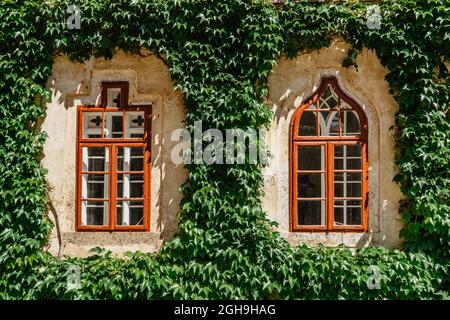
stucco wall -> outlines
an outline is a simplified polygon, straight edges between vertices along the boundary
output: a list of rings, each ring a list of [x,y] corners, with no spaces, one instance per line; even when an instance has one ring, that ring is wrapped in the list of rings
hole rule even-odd
[[[52,76],[47,83],[52,92],[52,101],[47,104],[47,113],[42,128],[49,136],[44,149],[43,165],[47,168],[51,202],[49,217],[56,223],[51,235],[49,249],[52,253],[86,257],[90,248],[100,246],[118,253],[138,250],[147,252],[158,250],[164,240],[170,240],[177,227],[177,215],[180,196],[178,188],[188,175],[181,165],[175,165],[170,159],[172,147],[178,142],[171,142],[172,131],[183,126],[184,112],[183,99],[179,93],[173,91],[173,85],[167,68],[162,61],[150,54],[138,55],[127,55],[120,51],[110,60],[92,58],[84,64],[70,62],[66,56],[60,56],[55,59]],[[304,242],[314,245],[320,243],[331,246],[341,244],[353,247],[371,245],[396,246],[399,242],[398,232],[401,227],[398,205],[402,196],[397,185],[392,180],[395,174],[393,133],[389,129],[393,124],[397,106],[384,79],[387,71],[381,66],[374,53],[366,50],[358,57],[358,69],[341,67],[348,46],[337,39],[331,47],[300,56],[293,60],[280,59],[269,80],[269,105],[275,114],[267,138],[272,157],[269,166],[263,170],[265,180],[263,206],[269,217],[279,223],[279,230],[292,243]],[[289,233],[289,126],[294,109],[317,88],[322,75],[336,75],[341,87],[362,106],[367,115],[369,127],[369,233]],[[151,220],[150,232],[75,232],[75,180],[76,106],[80,104],[100,104],[101,81],[130,81],[130,104],[153,104],[152,125]]]
[[[304,242],[314,245],[320,243],[332,246],[342,244],[351,247],[360,247],[370,245],[381,245],[387,247],[393,247],[399,244],[400,216],[398,212],[399,201],[402,197],[398,185],[393,182],[393,178],[396,173],[396,167],[394,161],[394,145],[393,132],[389,129],[395,122],[395,116],[398,106],[390,94],[388,85],[384,78],[387,72],[382,66],[374,53],[365,49],[357,59],[358,69],[341,67],[349,46],[339,40],[335,40],[331,46],[309,54],[302,55],[293,60],[280,58],[269,80],[270,105],[275,115],[267,136],[268,145],[272,155],[269,166],[264,169],[265,191],[263,206],[270,218],[279,223],[279,230],[292,243]],[[369,233],[344,233],[340,232],[324,233],[289,233],[289,127],[294,110],[317,89],[322,75],[333,75],[338,79],[340,86],[362,106],[368,118],[369,132],[368,144],[369,156]]]
[[[186,173],[182,166],[173,164],[170,157],[172,147],[171,134],[174,129],[182,127],[184,116],[183,100],[180,94],[173,91],[173,86],[168,69],[160,59],[148,53],[142,55],[127,55],[120,51],[110,60],[92,58],[84,64],[70,62],[66,56],[58,56],[54,62],[52,75],[48,82],[47,87],[52,90],[52,100],[47,105],[47,115],[41,128],[49,134],[44,149],[43,165],[48,169],[47,179],[50,187],[50,206],[49,217],[56,223],[51,235],[49,250],[55,254],[59,253],[75,256],[86,256],[90,248],[100,246],[118,253],[126,251],[157,251],[163,240],[169,240],[177,228],[177,215],[180,198],[178,188],[186,178]],[[75,214],[76,116],[76,106],[82,104],[100,104],[101,81],[120,81],[129,81],[130,88],[129,103],[137,105],[152,104],[152,125],[151,148],[152,155],[151,182],[151,201],[150,232],[75,232]]]

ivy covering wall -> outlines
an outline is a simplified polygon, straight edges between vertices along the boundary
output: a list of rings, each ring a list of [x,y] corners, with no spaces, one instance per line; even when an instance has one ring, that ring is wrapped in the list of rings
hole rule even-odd
[[[381,29],[368,29],[365,4],[287,3],[279,7],[262,0],[183,0],[177,1],[113,0],[3,0],[0,4],[0,299],[27,298],[133,299],[186,298],[378,299],[449,298],[450,200],[450,79],[444,62],[450,59],[450,0],[408,0],[386,1],[380,4],[382,19]],[[270,222],[261,208],[261,166],[249,164],[221,165],[186,165],[190,175],[181,189],[183,197],[180,207],[180,233],[156,254],[133,253],[121,258],[100,250],[88,258],[56,258],[43,250],[52,226],[46,215],[48,197],[44,170],[39,163],[46,136],[39,129],[39,122],[45,115],[45,101],[50,97],[44,86],[51,73],[53,57],[58,53],[67,53],[73,60],[84,61],[92,56],[111,58],[118,47],[134,54],[141,48],[149,49],[166,62],[178,90],[184,94],[187,115],[186,126],[192,131],[194,120],[203,120],[203,128],[255,128],[269,126],[272,115],[264,100],[267,94],[267,78],[280,55],[294,57],[300,53],[326,47],[336,35],[344,39],[352,46],[343,65],[353,68],[359,51],[364,47],[374,50],[389,73],[386,78],[400,109],[396,118],[397,163],[399,173],[395,178],[405,196],[401,209],[404,225],[401,235],[406,241],[400,249],[364,248],[353,253],[345,248],[290,246],[275,230],[274,222]],[[369,290],[366,284],[369,265],[377,265],[381,271],[381,289]],[[76,4],[81,10],[81,29],[68,29],[66,8]],[[69,290],[66,285],[69,266],[80,267],[81,288]]]

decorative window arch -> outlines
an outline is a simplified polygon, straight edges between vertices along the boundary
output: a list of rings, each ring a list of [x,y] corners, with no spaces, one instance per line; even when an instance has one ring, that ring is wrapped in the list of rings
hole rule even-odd
[[[290,128],[290,230],[294,232],[303,231],[336,232],[348,231],[363,232],[368,230],[368,152],[367,148],[368,130],[367,119],[364,112],[357,102],[345,93],[340,87],[335,77],[323,77],[318,89],[294,112]]]

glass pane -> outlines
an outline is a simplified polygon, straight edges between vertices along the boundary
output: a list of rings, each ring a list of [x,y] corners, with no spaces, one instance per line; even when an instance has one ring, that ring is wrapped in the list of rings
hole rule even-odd
[[[143,201],[117,201],[117,225],[127,226],[128,225],[143,225],[144,221],[143,220],[144,214]]]
[[[107,88],[107,107],[115,107],[119,108],[120,106],[120,101],[121,89],[119,88]]]
[[[303,198],[320,198],[325,197],[325,175],[320,173],[316,174],[298,174],[298,197]]]
[[[144,112],[127,112],[126,115],[126,137],[129,138],[141,138],[144,136],[145,120],[145,116]]]
[[[121,112],[115,113],[117,112],[108,112],[106,113],[105,114],[105,123],[104,134],[105,138],[122,138],[123,136],[123,113]]]
[[[325,225],[325,201],[310,201],[298,200],[298,221],[299,225]]]
[[[335,192],[334,190],[335,197],[362,197],[362,192],[361,173],[338,172],[334,174],[335,183],[334,186]]]
[[[330,112],[326,111],[323,111],[319,112],[320,116],[319,121],[320,119],[320,128],[319,132],[320,136],[339,136],[338,116],[338,112],[334,111]]]
[[[362,202],[358,200],[347,200],[347,205],[346,203],[347,209],[347,224],[350,225],[361,225],[362,223],[362,205],[361,207]]]
[[[335,201],[334,206],[334,220],[335,225],[362,225],[362,200],[342,200],[340,201]]]
[[[130,177],[130,197],[133,198],[142,198],[144,194],[144,180],[143,175],[137,174],[132,174]]]
[[[109,197],[109,188],[108,190],[109,182],[109,175],[105,174],[82,174],[82,198],[105,198],[105,199]]]
[[[324,170],[325,166],[324,161],[325,153],[325,149],[323,145],[319,146],[306,146],[302,145],[298,147],[298,170]]]
[[[335,170],[362,170],[361,149],[361,145],[334,145],[334,162]]]
[[[83,147],[82,150],[83,166],[82,171],[109,171],[109,148],[101,147]]]
[[[124,170],[124,165],[128,170],[127,171],[129,171],[129,162],[130,157],[129,148],[123,147],[118,147],[117,152],[117,171],[125,171],[125,169]],[[124,155],[126,152],[126,156],[127,160],[125,164],[124,163]]]
[[[83,115],[83,137],[86,138],[101,138],[102,120],[102,113],[100,112],[84,112]]]
[[[360,135],[360,125],[358,116],[356,112],[352,111],[343,111],[341,117],[342,115],[343,129],[343,135],[347,136],[356,135]]]
[[[343,202],[345,201],[335,201],[334,210],[334,224],[337,225],[344,225],[344,209]]]
[[[299,126],[299,130],[298,135],[301,136],[317,136],[316,123],[316,112],[309,112],[304,111],[300,119]]]
[[[108,225],[108,201],[82,201],[82,225]]]
[[[144,147],[118,147],[118,152],[117,171],[144,171]]]
[[[332,90],[330,86],[328,86],[324,93],[320,96],[319,101],[319,109],[332,109],[337,107],[338,101],[336,96]]]
[[[142,147],[132,147],[131,149],[130,170],[133,171],[143,171],[144,169],[143,165],[144,159],[144,148]]]
[[[117,198],[143,198],[144,194],[144,179],[142,174],[118,174],[117,181]]]

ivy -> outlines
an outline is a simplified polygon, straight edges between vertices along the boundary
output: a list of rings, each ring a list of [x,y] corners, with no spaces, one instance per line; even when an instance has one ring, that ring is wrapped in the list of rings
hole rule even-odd
[[[379,299],[448,298],[449,285],[450,211],[450,123],[449,119],[450,83],[446,62],[450,60],[450,2],[446,0],[407,0],[385,1],[379,5],[383,18],[380,30],[366,27],[366,3],[332,4],[301,2],[288,2],[279,7],[263,0],[179,0],[175,1],[83,0],[3,0],[0,6],[0,298],[125,299],[197,298],[286,299]],[[358,54],[363,47],[374,50],[389,72],[386,78],[399,107],[396,119],[398,182],[405,197],[401,205],[404,227],[400,234],[406,241],[400,249],[364,248],[353,252],[345,248],[290,246],[275,230],[275,223],[268,220],[261,206],[262,187],[261,166],[249,164],[217,165],[189,164],[189,177],[181,188],[180,233],[156,254],[131,253],[120,258],[98,248],[89,258],[56,258],[43,250],[52,224],[45,216],[47,201],[45,171],[39,163],[46,134],[39,131],[39,121],[45,116],[44,105],[49,96],[45,88],[55,54],[64,53],[81,63],[92,56],[111,58],[118,48],[134,54],[144,48],[152,51],[167,64],[177,90],[183,93],[187,113],[185,125],[191,131],[195,120],[203,120],[203,128],[257,128],[269,126],[272,114],[264,103],[267,92],[267,78],[280,55],[291,57],[328,46],[336,35],[351,45],[343,66],[355,67]],[[65,23],[68,16],[66,8],[76,4],[81,10],[81,29],[68,29]],[[367,289],[368,268],[377,264],[382,274],[380,290]],[[68,270],[74,266],[80,269],[81,289],[67,288]]]

